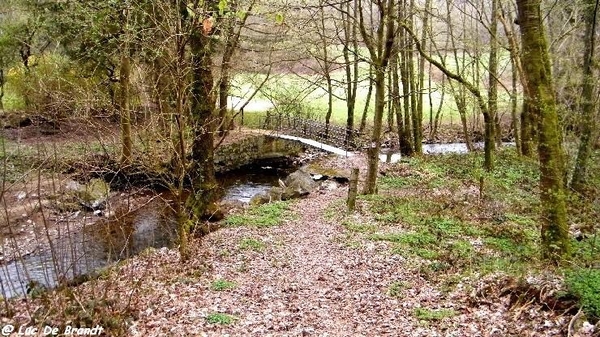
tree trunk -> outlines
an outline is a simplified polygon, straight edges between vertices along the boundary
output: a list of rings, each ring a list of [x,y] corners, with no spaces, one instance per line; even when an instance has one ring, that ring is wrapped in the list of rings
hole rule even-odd
[[[498,86],[497,82],[498,74],[498,43],[497,39],[498,21],[498,0],[492,0],[491,21],[489,29],[490,33],[490,50],[488,68],[488,83],[489,87],[488,92],[488,107],[490,118],[493,124],[489,126],[486,125],[486,129],[490,127],[490,135],[494,140],[493,145],[494,149],[496,144],[501,144],[501,134],[500,123],[498,115]]]
[[[396,53],[392,62],[392,101],[396,115],[397,130],[399,141],[399,145],[400,151],[402,155],[410,156],[413,154],[412,147],[410,141],[410,134],[407,133],[404,124],[401,104],[400,97],[400,92],[399,88],[400,82],[398,71],[398,54]]]
[[[230,82],[228,66],[223,65],[221,71],[222,72],[220,80],[218,89],[219,93],[219,105],[218,134],[221,136],[225,134],[229,129],[229,122],[227,118],[228,106],[227,101],[229,93],[229,82]]]
[[[416,110],[417,116],[415,128],[415,149],[417,153],[422,154],[423,129],[423,125],[422,127],[424,104],[423,106],[423,94],[425,70],[425,57],[419,57],[418,74],[417,95],[417,105]],[[431,5],[431,0],[425,0],[425,10],[422,15],[424,15],[421,39],[421,45],[423,49],[426,49],[427,38],[429,27],[429,16]],[[412,9],[414,10],[414,2],[411,2]]]
[[[445,85],[446,77],[442,77],[441,90],[441,94],[440,103],[438,106],[433,123],[433,128],[431,136],[432,141],[434,141],[437,136],[438,129],[440,121],[443,106],[446,92]]]
[[[121,164],[126,165],[130,164],[132,159],[132,152],[131,119],[129,103],[130,99],[130,75],[131,71],[129,43],[128,38],[128,34],[125,32],[125,40],[121,54],[121,59],[119,79],[120,89],[120,102],[119,106],[120,110],[121,131],[122,149]],[[128,28],[129,10],[127,7],[124,11],[125,22],[124,25],[124,31],[127,32]]]
[[[558,263],[569,251],[569,242],[564,185],[564,175],[565,171],[563,150],[560,141],[561,137],[555,96],[551,73],[551,68],[541,15],[540,6],[541,0],[518,0],[519,23],[521,32],[523,52],[523,65],[528,88],[530,112],[539,116],[538,130],[539,134],[538,151],[540,166],[540,195],[542,211],[541,218],[542,256]]]
[[[392,52],[395,47],[395,15],[394,0],[381,1],[377,5],[381,21],[378,27],[374,30],[374,34],[369,34],[363,18],[362,1],[358,0],[359,7],[360,29],[361,35],[366,44],[373,65],[375,69],[375,102],[374,125],[368,152],[367,177],[363,191],[364,194],[373,194],[377,191],[376,186],[378,171],[379,159],[379,155],[381,144],[381,135],[385,102],[385,76]]]
[[[375,73],[376,71],[375,84],[375,101],[374,124],[367,155],[368,162],[367,175],[363,191],[363,194],[376,194],[376,183],[378,171],[379,157],[378,158],[381,146],[381,141],[380,137],[382,131],[383,117],[385,105],[385,68],[376,65]]]
[[[373,88],[373,79],[372,81],[373,76],[372,65],[370,65],[369,76],[369,85],[366,98],[365,104],[362,115],[359,130],[360,133],[364,132],[364,130],[366,126],[366,122],[372,94]]]
[[[399,60],[400,79],[402,86],[402,92],[404,116],[404,133],[407,137],[406,136],[407,143],[405,144],[411,148],[406,152],[414,153],[413,139],[412,134],[411,111],[410,91],[411,89],[409,78],[409,73],[407,63],[407,52],[406,43],[407,39],[405,36],[404,30],[400,30],[400,37],[402,37],[403,44],[403,50],[400,54]]]
[[[517,152],[517,153],[522,154],[520,131],[520,126],[517,108],[518,91],[517,86],[517,79],[518,79],[515,59],[511,52],[512,83],[512,87],[510,99],[511,105],[511,128],[514,136]]]
[[[587,182],[588,161],[592,154],[593,141],[596,133],[596,108],[594,102],[594,96],[596,79],[594,78],[593,69],[595,42],[596,20],[599,0],[588,0],[587,4],[591,7],[585,10],[584,9],[586,25],[586,35],[583,69],[584,78],[582,87],[581,102],[580,104],[582,113],[580,125],[581,131],[580,141],[575,168],[572,179],[571,184],[572,189],[579,193],[583,193]]]
[[[457,108],[460,118],[463,132],[465,139],[465,141],[468,151],[473,151],[474,149],[472,144],[471,137],[468,130],[467,109],[466,94],[465,89],[461,87],[457,89],[451,82],[450,87],[453,93]]]
[[[4,109],[3,104],[3,98],[5,93],[4,88],[5,84],[4,69],[0,68],[0,110],[2,110]]]
[[[192,165],[191,174],[193,189],[187,201],[187,205],[196,219],[219,219],[221,215],[216,202],[218,198],[218,185],[215,177],[214,162],[214,138],[215,122],[214,118],[215,100],[213,89],[212,59],[213,51],[213,38],[196,27],[191,34],[189,40],[192,59],[191,115],[194,137],[192,145]],[[216,4],[211,1],[210,8],[216,8]]]
[[[325,138],[329,138],[329,134],[330,120],[332,115],[333,109],[333,90],[332,79],[329,73],[329,67],[326,67],[326,73],[327,71],[325,78],[326,78],[327,90],[328,104],[327,111],[325,118]]]
[[[394,115],[392,100],[393,102],[392,91],[393,93],[392,84],[392,69],[388,67],[387,86],[387,101],[386,99],[387,107],[387,127],[386,132],[393,132],[394,122],[395,113]]]

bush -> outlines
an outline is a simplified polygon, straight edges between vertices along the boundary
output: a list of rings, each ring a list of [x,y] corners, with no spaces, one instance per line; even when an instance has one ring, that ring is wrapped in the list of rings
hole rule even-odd
[[[587,314],[595,319],[600,319],[600,270],[596,269],[577,269],[567,274],[566,283],[569,292],[578,298],[580,305]]]
[[[48,54],[36,59],[33,66],[27,71],[22,65],[11,69],[8,73],[7,80],[7,88],[10,92],[11,99],[17,102],[24,102],[26,108],[41,113],[50,120],[60,119],[74,114],[83,115],[95,111],[110,109],[111,100],[105,87],[100,87],[102,79],[97,76],[86,76],[82,74],[79,65],[58,54]]]

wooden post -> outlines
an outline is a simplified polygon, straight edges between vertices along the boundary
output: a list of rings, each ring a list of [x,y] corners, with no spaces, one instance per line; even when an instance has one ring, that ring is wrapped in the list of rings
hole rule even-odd
[[[349,213],[354,211],[355,209],[356,198],[357,196],[358,185],[359,169],[357,168],[353,168],[351,172],[349,183],[349,187],[347,203],[348,211]]]

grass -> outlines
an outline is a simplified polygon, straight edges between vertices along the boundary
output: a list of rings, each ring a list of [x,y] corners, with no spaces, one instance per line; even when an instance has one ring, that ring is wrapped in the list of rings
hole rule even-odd
[[[264,250],[265,246],[265,244],[261,241],[257,239],[251,238],[243,238],[239,243],[238,245],[239,249],[244,250],[260,251]]]
[[[228,290],[233,289],[237,286],[236,285],[235,283],[224,279],[218,279],[214,281],[210,284],[210,289],[214,291],[224,291]]]
[[[391,297],[400,297],[402,294],[403,289],[407,287],[407,283],[400,281],[393,281],[389,286],[387,291],[387,295]]]
[[[424,321],[439,321],[445,318],[456,316],[458,314],[455,310],[451,309],[437,309],[437,310],[425,308],[416,308],[414,311],[414,316],[418,319]]]
[[[346,229],[353,232],[362,233],[374,233],[378,228],[376,225],[372,224],[363,224],[350,220],[343,220],[342,224]]]
[[[293,111],[317,120],[324,120],[328,107],[328,97],[322,75],[304,75],[300,76],[288,73],[272,75],[255,99],[266,100],[270,98],[281,112]],[[347,116],[347,109],[344,84],[346,73],[342,70],[330,73],[334,83],[334,95],[332,103],[332,122],[339,125],[345,125]],[[240,73],[233,80],[233,95],[240,97],[248,97],[265,77],[261,75],[246,73]],[[369,81],[369,68],[365,63],[361,63],[359,70],[359,77],[355,115],[355,120],[358,126],[366,103]],[[433,112],[436,113],[441,102],[441,89],[438,83],[432,81],[432,94],[423,94],[423,115],[424,123],[428,123],[430,112],[430,102],[433,106]],[[454,98],[451,93],[446,93],[442,107],[442,123],[459,123],[459,116]],[[499,111],[509,111],[510,98],[508,94],[502,91],[499,95]],[[341,57],[341,52],[338,47],[332,46],[328,48],[332,57]],[[373,117],[374,91],[371,97],[370,107],[367,120],[371,122]],[[474,100],[468,100],[467,111],[477,111]],[[368,52],[364,49],[360,52],[367,56]],[[486,91],[485,86],[481,85],[482,92]],[[508,62],[505,56],[503,62]],[[455,64],[449,60],[449,64]],[[482,70],[485,65],[481,64]]]
[[[518,157],[511,148],[498,153],[495,172],[487,173],[481,170],[482,159],[480,154],[426,156],[410,159],[408,163],[397,163],[380,182],[381,194],[358,197],[362,221],[345,219],[341,222],[349,232],[357,233],[367,240],[389,242],[388,247],[392,253],[410,257],[418,257],[424,261],[420,268],[428,275],[447,276],[458,274],[479,276],[498,271],[520,275],[525,272],[540,268],[538,243],[540,239],[538,224],[537,193],[537,163]],[[485,181],[483,200],[479,192],[479,179],[483,174]],[[597,256],[595,249],[588,245],[588,257]]]
[[[290,203],[286,201],[287,202],[280,201],[252,207],[247,210],[242,214],[235,214],[230,216],[225,220],[225,224],[232,227],[239,226],[270,227],[279,225],[283,222],[292,218],[293,218],[293,214],[290,209]]]
[[[236,318],[234,316],[222,313],[211,313],[207,315],[205,319],[208,324],[230,325],[234,322]]]

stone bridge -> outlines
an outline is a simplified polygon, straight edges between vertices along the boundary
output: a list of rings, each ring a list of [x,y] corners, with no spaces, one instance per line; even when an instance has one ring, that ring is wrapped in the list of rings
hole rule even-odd
[[[358,130],[338,126],[295,116],[278,114],[267,114],[266,116],[259,118],[257,126],[261,130],[268,130],[273,136],[293,140],[300,141],[308,145],[322,148],[322,144],[344,150],[344,152],[356,150],[359,146],[360,140],[360,134]],[[314,142],[306,142],[311,139]]]

